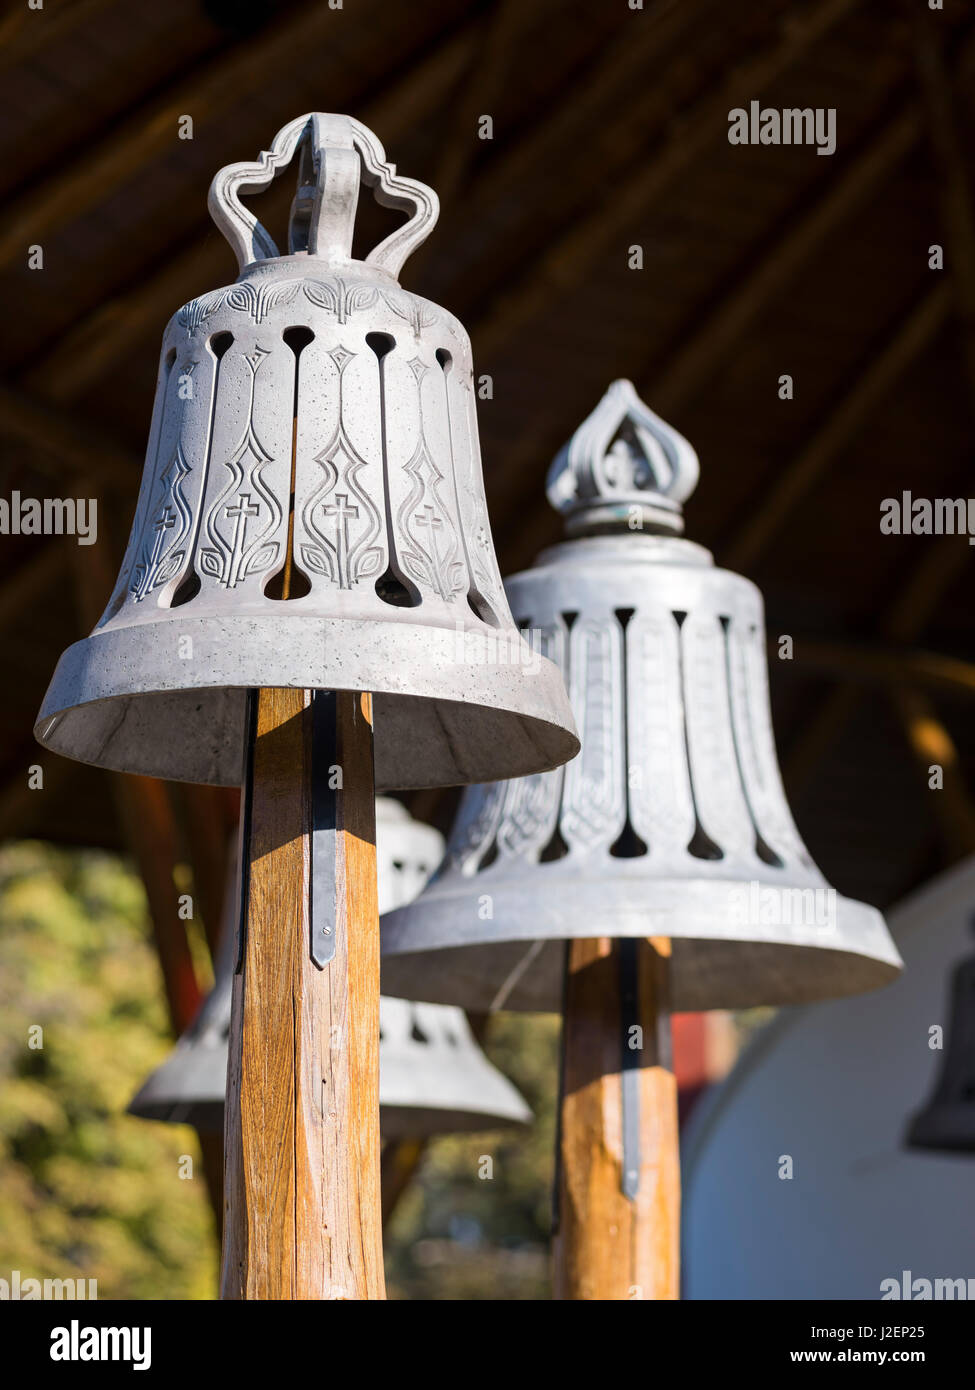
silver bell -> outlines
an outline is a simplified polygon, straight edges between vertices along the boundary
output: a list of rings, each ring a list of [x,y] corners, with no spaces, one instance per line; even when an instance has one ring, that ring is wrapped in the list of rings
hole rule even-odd
[[[380,1123],[384,1140],[496,1128],[530,1122],[531,1111],[512,1084],[490,1063],[473,1038],[466,1017],[459,1008],[382,997],[380,1001]],[[225,922],[215,984],[194,1022],[165,1061],[150,1076],[129,1105],[129,1112],[143,1118],[190,1124],[202,1131],[221,1132],[223,1121],[233,977],[233,922]],[[376,802],[379,903],[381,912],[409,902],[420,891],[441,856],[444,841],[437,831],[411,818],[400,802],[381,797]]]
[[[762,596],[748,580],[715,568],[709,551],[682,538],[681,505],[696,484],[699,464],[691,445],[640,401],[629,382],[618,380],[551,466],[549,500],[566,515],[569,540],[548,550],[506,585],[514,614],[564,672],[582,738],[582,753],[564,769],[466,790],[440,871],[416,902],[391,914],[383,924],[384,983],[395,992],[474,1008],[559,1009],[565,938],[598,936],[672,938],[672,1005],[675,1011],[790,1003],[865,990],[893,980],[902,962],[877,910],[837,895],[814,865],[794,825],[781,783],[770,721]]]
[[[189,781],[239,785],[243,773],[245,690],[260,686],[374,692],[378,786],[443,786],[552,767],[577,750],[572,718],[558,672],[531,652],[514,627],[498,572],[483,490],[468,334],[451,313],[400,288],[399,269],[437,221],[438,199],[424,184],[398,176],[372,132],[350,117],[312,113],[286,125],[257,162],[229,165],[214,178],[208,206],[241,264],[237,281],[184,305],[166,327],[145,468],[133,526],[115,590],[95,631],[63,654],[38,717],[36,737],[54,751],[106,767]],[[266,187],[300,150],[299,183],[291,214],[289,254],[284,256],[238,195]],[[360,261],[350,254],[360,181],[386,206],[409,211],[409,219]]]

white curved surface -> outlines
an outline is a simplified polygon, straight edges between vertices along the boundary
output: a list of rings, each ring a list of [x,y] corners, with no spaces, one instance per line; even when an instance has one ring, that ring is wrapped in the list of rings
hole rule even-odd
[[[884,1278],[975,1279],[975,1161],[970,1157],[908,1152],[902,1145],[908,1118],[927,1100],[946,1052],[928,1048],[928,1028],[937,1023],[947,1028],[950,975],[958,960],[975,952],[971,925],[975,903],[975,859],[969,859],[904,901],[887,918],[905,962],[905,973],[895,984],[869,995],[784,1011],[751,1045],[725,1083],[700,1102],[684,1144],[684,1294],[690,1299],[879,1299]],[[787,1181],[777,1176],[781,1155],[792,1155],[795,1176]]]

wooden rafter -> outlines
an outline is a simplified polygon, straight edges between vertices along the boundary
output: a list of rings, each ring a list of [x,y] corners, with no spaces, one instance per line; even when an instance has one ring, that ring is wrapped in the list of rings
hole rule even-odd
[[[75,220],[125,183],[140,168],[171,150],[180,116],[190,112],[197,123],[222,117],[239,103],[242,95],[260,88],[269,71],[288,71],[297,56],[327,50],[343,15],[324,4],[312,3],[282,16],[275,26],[233,46],[192,73],[186,80],[168,88],[160,98],[152,99],[109,136],[68,167],[61,167],[49,178],[11,203],[0,231],[0,265],[6,265],[23,254],[25,246],[42,240],[52,229]],[[357,0],[356,23],[364,28],[380,23],[384,8],[380,0]]]
[[[788,27],[761,52],[729,71],[723,83],[709,84],[706,95],[678,122],[653,158],[647,162],[643,149],[635,150],[633,163],[619,178],[616,197],[596,206],[588,215],[581,218],[505,291],[494,299],[490,311],[471,333],[480,360],[493,357],[520,328],[541,314],[555,298],[562,297],[578,284],[601,254],[622,240],[627,231],[637,225],[647,205],[661,194],[714,141],[715,133],[726,124],[728,110],[754,97],[790,69],[812,46],[822,40],[854,7],[857,0],[825,0],[814,11]]]
[[[795,664],[799,674],[822,673],[840,681],[889,687],[924,687],[932,691],[970,697],[975,696],[975,662],[966,661],[939,653],[889,644],[853,642],[796,635],[794,640]],[[770,638],[769,647],[774,652],[776,642]]]
[[[62,335],[56,347],[24,372],[23,381],[34,390],[64,403],[75,401],[148,335],[154,336],[189,293],[199,293],[229,278],[232,260],[222,238],[201,235],[198,228],[187,248],[152,274],[141,278],[138,286],[107,299]],[[365,123],[380,133],[408,129],[432,117],[444,102],[476,48],[476,32],[472,25],[459,32],[371,102],[364,105],[359,114]],[[294,192],[278,180],[268,197],[286,209]],[[200,228],[205,227],[205,199],[200,192]]]

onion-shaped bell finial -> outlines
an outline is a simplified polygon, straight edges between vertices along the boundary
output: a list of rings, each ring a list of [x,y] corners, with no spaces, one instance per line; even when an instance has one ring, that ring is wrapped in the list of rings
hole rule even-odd
[[[434,226],[439,206],[432,189],[397,174],[371,130],[345,115],[310,114],[289,123],[256,162],[230,165],[213,179],[209,209],[241,263],[237,280],[181,307],[166,327],[145,467],[134,522],[116,587],[95,632],[63,653],[34,730],[52,750],[101,766],[182,780],[240,784],[243,765],[246,689],[283,687],[374,692],[377,784],[381,787],[450,785],[555,766],[577,750],[570,712],[557,670],[532,655],[514,627],[498,572],[482,480],[468,334],[453,315],[399,286],[400,266]],[[286,255],[240,201],[240,194],[265,188],[298,151],[301,158]],[[361,183],[409,218],[361,260],[352,255],[354,221]]]
[[[565,674],[582,741],[582,753],[563,769],[466,790],[439,871],[416,902],[389,915],[383,927],[384,981],[394,992],[482,1008],[559,1009],[566,937],[670,937],[672,1002],[676,1011],[789,1003],[869,989],[895,978],[901,959],[877,910],[837,895],[814,865],[794,825],[781,782],[770,721],[762,596],[749,580],[716,568],[708,551],[681,537],[681,506],[698,477],[692,446],[638,400],[629,382],[616,382],[558,457],[549,478],[549,497],[567,515],[570,539],[542,553],[533,567],[506,585],[515,617]]]

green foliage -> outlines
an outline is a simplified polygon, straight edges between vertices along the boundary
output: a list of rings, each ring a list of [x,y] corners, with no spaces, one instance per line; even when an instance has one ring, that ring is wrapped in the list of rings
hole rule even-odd
[[[547,1299],[550,1295],[549,1247],[558,1084],[559,1019],[552,1016],[505,1014],[492,1017],[485,1049],[493,1062],[518,1086],[537,1117],[532,1127],[474,1136],[444,1136],[433,1141],[425,1152],[418,1174],[404,1195],[386,1234],[386,1268],[389,1297],[423,1299]],[[493,1158],[493,1176],[484,1176],[483,1156]]]
[[[0,1276],[97,1279],[99,1298],[208,1298],[216,1293],[217,1251],[196,1136],[191,1129],[147,1123],[124,1114],[132,1094],[171,1046],[157,960],[148,935],[145,900],[139,879],[116,857],[89,851],[62,851],[37,843],[20,843],[0,849]],[[180,1179],[180,1157],[192,1155],[194,1177]],[[30,1047],[31,1029],[43,1029],[43,1047]]]

